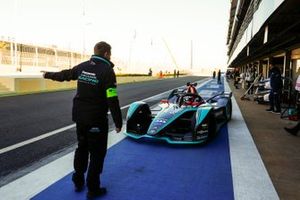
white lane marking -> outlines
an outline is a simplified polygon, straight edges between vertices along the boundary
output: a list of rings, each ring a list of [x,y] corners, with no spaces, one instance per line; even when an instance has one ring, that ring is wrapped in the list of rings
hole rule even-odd
[[[61,132],[72,128],[75,127],[75,124],[73,124],[68,126],[52,131],[47,133],[25,141],[12,145],[2,149],[0,149],[0,154],[2,154],[15,149],[37,141],[45,138],[56,134]]]
[[[56,134],[67,130],[75,127],[76,125],[77,124],[72,124],[67,126],[41,135],[24,141],[18,143],[4,148],[0,149],[0,155],[2,154],[18,148],[35,142],[51,136]],[[139,101],[147,101],[152,99],[156,99],[172,91],[174,89],[172,89],[147,98]],[[204,79],[199,81],[203,86],[207,80],[208,79]],[[129,104],[120,108],[123,109],[130,107],[129,106],[131,105]],[[110,112],[107,113],[110,114]]]
[[[258,151],[251,135],[248,129],[240,110],[234,97],[232,95],[232,104],[233,108],[232,119],[228,124],[228,135],[229,139],[230,155],[232,174],[234,194],[234,200],[239,200],[270,199],[275,200],[279,199],[278,195],[275,189],[267,171],[265,167]],[[224,81],[225,91],[231,91],[226,81]]]
[[[73,163],[74,151],[66,155],[59,158],[18,179],[0,188],[0,196],[4,199],[10,200],[19,199],[29,199],[33,197],[40,192],[45,189],[50,185],[54,183],[59,180],[73,171]],[[113,130],[109,133],[108,144],[108,148],[109,148],[121,141],[125,136],[121,133],[116,134]],[[125,126],[124,124],[123,128],[124,130]]]

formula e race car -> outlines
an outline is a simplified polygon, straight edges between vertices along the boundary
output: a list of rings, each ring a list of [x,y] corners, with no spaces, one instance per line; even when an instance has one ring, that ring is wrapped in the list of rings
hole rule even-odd
[[[232,111],[232,106],[231,99],[232,93],[222,92],[205,99],[198,94],[186,93],[186,90],[182,89],[174,89],[166,100],[161,100],[158,109],[153,109],[151,110],[148,104],[144,102],[135,102],[130,105],[127,114],[127,125],[125,135],[135,139],[149,138],[159,140],[163,140],[172,144],[198,144],[207,142],[214,136],[225,123],[231,119]]]

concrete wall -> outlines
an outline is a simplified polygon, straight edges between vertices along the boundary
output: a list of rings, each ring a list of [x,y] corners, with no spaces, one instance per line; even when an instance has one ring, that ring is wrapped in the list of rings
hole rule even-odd
[[[13,92],[15,89],[15,82],[13,78],[5,77],[0,77],[0,84],[1,84],[9,90],[6,92]]]
[[[133,82],[138,82],[142,81],[153,80],[157,79],[157,77],[143,76],[138,76],[136,77],[117,77],[117,83],[119,84]]]
[[[62,90],[67,89],[71,89],[76,87],[76,81],[64,82],[58,82],[50,80],[39,78],[16,78],[15,81],[15,92],[18,93],[23,93],[45,91]]]
[[[13,92],[14,93],[32,93],[44,91],[52,91],[70,89],[76,88],[77,82],[77,81],[64,82],[60,82],[54,81],[48,79],[44,79],[39,76],[30,76],[26,77],[0,77],[0,84],[1,84],[7,88],[9,88],[9,91],[0,91],[2,94],[6,92],[9,93]],[[138,76],[136,77],[117,77],[117,80],[118,84],[134,82],[144,81],[157,79],[157,77],[142,76]]]

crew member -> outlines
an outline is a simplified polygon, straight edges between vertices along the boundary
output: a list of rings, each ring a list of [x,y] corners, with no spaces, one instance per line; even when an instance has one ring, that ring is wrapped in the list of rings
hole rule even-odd
[[[265,111],[267,111],[272,112],[276,114],[280,114],[281,112],[281,108],[280,103],[281,93],[283,86],[280,69],[276,66],[275,67],[271,61],[270,64],[270,68],[269,73],[271,90],[269,96],[270,104],[270,108]]]
[[[217,74],[217,80],[218,84],[221,84],[221,70],[219,70]]]
[[[213,71],[213,79],[215,79],[216,75],[216,71]]]
[[[111,54],[111,46],[105,42],[98,42],[94,48],[94,54],[89,60],[79,64],[71,69],[65,70],[58,72],[44,72],[44,78],[59,81],[64,81],[77,80],[77,92],[73,100],[72,120],[76,122],[78,146],[75,152],[74,161],[74,172],[72,177],[75,187],[75,191],[79,191],[83,190],[85,183],[85,174],[88,166],[88,171],[86,179],[88,189],[87,196],[89,198],[100,196],[106,193],[106,188],[101,187],[100,176],[103,168],[103,164],[107,149],[108,127],[108,120],[107,116],[108,108],[110,109],[117,133],[121,132],[122,123],[122,119],[117,92],[116,77],[113,69],[114,65],[110,60]]]

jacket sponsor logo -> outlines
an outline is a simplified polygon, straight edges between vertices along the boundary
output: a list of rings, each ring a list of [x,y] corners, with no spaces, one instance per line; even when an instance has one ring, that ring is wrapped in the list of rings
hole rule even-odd
[[[82,71],[79,77],[78,76],[78,81],[84,83],[90,84],[91,85],[95,85],[99,83],[99,80],[97,78],[95,73],[85,72],[87,71]]]

